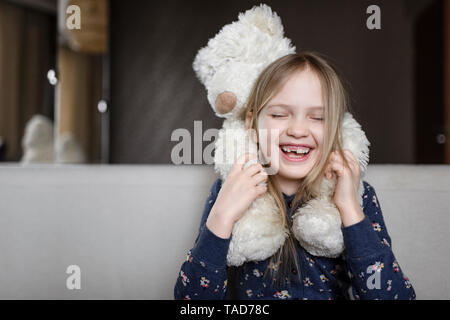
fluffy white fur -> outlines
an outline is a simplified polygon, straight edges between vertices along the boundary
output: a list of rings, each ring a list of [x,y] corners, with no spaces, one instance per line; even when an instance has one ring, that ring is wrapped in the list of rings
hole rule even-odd
[[[216,111],[214,106],[217,96],[224,91],[232,91],[236,96],[236,107],[231,111],[225,114],[215,113],[219,117],[230,119],[236,119],[249,94],[254,81],[263,69],[273,61],[288,54],[296,52],[290,40],[284,37],[284,31],[280,19],[276,13],[272,13],[271,8],[265,5],[261,5],[238,15],[238,21],[224,26],[216,36],[208,41],[208,45],[199,50],[193,62],[193,68],[198,78],[207,88],[207,98],[214,111]]]
[[[228,265],[238,266],[247,261],[258,261],[263,260],[273,255],[282,245],[288,235],[288,231],[283,225],[279,211],[275,204],[274,200],[268,193],[267,196],[256,199],[241,219],[234,224],[232,233],[232,237],[227,257]]]
[[[226,119],[223,124],[223,128],[219,130],[218,138],[215,144],[215,155],[214,157],[215,169],[221,176],[224,181],[228,175],[237,157],[247,152],[257,154],[257,146],[255,142],[251,140],[245,129],[245,125],[244,121],[236,119]]]
[[[194,60],[193,67],[198,78],[206,87],[208,100],[216,115],[225,119],[216,142],[215,157],[215,169],[225,181],[236,159],[245,152],[257,153],[257,146],[246,133],[244,121],[238,118],[253,85],[260,72],[273,61],[288,54],[295,53],[295,48],[289,39],[285,38],[280,18],[266,5],[262,4],[239,14],[239,20],[223,27],[215,37],[209,40],[208,45],[200,50]],[[234,226],[226,263],[231,266],[238,266],[247,261],[260,261],[272,256],[283,244],[289,232],[282,224],[281,215],[286,213],[279,212],[271,195],[267,192],[263,197],[256,199],[243,216]],[[308,202],[293,215],[293,226],[292,231],[303,247],[313,255],[332,257],[339,256],[344,249],[340,216],[332,200],[335,185],[335,181],[324,179],[321,186],[319,197]],[[368,140],[358,124],[348,112],[343,119],[343,135],[344,149],[350,149],[358,160],[364,176],[369,158]],[[226,114],[220,114],[215,109],[215,102],[218,95],[226,91],[235,93],[237,101],[235,107]],[[359,191],[361,196],[363,191],[361,178]]]

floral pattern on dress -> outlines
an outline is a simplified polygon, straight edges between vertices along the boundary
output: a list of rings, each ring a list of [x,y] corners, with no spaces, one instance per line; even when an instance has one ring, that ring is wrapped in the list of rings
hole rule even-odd
[[[273,296],[279,299],[285,300],[286,299],[291,298],[291,296],[288,291],[289,290],[284,290],[280,291],[277,291]]]
[[[373,222],[372,225],[373,229],[378,232],[379,232],[381,231],[381,227],[379,223],[375,222]]]
[[[182,283],[184,286],[188,286],[187,285],[190,281],[186,274],[183,271],[183,270],[180,271],[180,275],[182,282]]]
[[[358,229],[353,229],[353,238],[358,239],[357,232],[374,233],[368,238],[361,234],[361,239],[377,239],[372,242],[367,242],[359,251],[349,252],[349,247],[339,258],[330,258],[313,256],[300,246],[298,251],[299,265],[298,275],[302,275],[300,281],[293,270],[288,287],[273,288],[271,278],[268,285],[263,275],[269,268],[278,271],[279,265],[275,264],[269,264],[269,260],[249,262],[235,268],[237,281],[241,286],[236,286],[237,297],[241,299],[259,299],[263,298],[282,299],[290,299],[295,298],[307,300],[316,299],[332,299],[348,297],[340,290],[350,287],[350,296],[355,299],[415,299],[415,293],[409,278],[404,275],[390,248],[391,246],[390,238],[385,227],[380,206],[374,190],[368,183],[364,182],[365,189],[363,210],[369,221],[358,225]],[[226,262],[227,251],[223,250],[223,263],[216,254],[214,259],[209,260],[211,250],[222,250],[224,241],[213,243],[214,239],[204,233],[196,239],[208,239],[211,243],[204,243],[200,246],[195,245],[188,253],[182,265],[174,290],[175,299],[225,299],[227,291],[228,277]],[[206,205],[199,231],[204,232],[208,214],[217,196],[220,186],[215,184]],[[368,278],[375,272],[383,272],[382,290],[369,289],[366,283]],[[364,253],[367,246],[368,253],[365,257]]]
[[[392,286],[392,280],[388,280],[387,283],[387,289],[385,290],[390,291],[391,291],[392,287],[391,284]]]
[[[399,266],[396,260],[395,260],[392,265],[393,269],[393,271],[397,273],[398,272],[400,271]]]
[[[207,278],[203,276],[203,277],[200,278],[200,285],[204,288],[208,288],[209,286],[210,280],[206,279]]]
[[[330,272],[331,275],[336,275],[341,269],[340,265],[335,265],[334,267]]]
[[[190,263],[192,263],[192,260],[191,251],[188,251],[186,258],[186,262],[187,261]]]
[[[377,272],[381,272],[381,271],[384,267],[384,263],[383,263],[379,261],[374,263],[371,267],[373,271]]]
[[[258,278],[259,276],[260,278],[263,274],[264,273],[255,268],[253,271],[253,275]]]
[[[377,208],[379,208],[378,202],[376,196],[374,195],[373,194],[372,201],[376,207]]]
[[[315,263],[315,260],[311,257],[307,256],[306,259],[308,262],[310,267],[313,267]]]
[[[303,282],[305,287],[313,286],[314,285],[312,281],[311,281],[309,277],[308,277],[304,279]]]
[[[409,279],[407,279],[409,278],[405,276],[404,278],[405,282],[405,287],[408,288],[406,289],[411,288],[411,284]]]
[[[320,279],[322,282],[326,282],[330,280],[323,274],[320,275]]]

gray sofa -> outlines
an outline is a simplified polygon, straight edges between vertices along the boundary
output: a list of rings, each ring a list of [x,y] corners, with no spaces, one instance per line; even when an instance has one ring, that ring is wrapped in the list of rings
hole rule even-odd
[[[35,165],[24,167],[17,164],[1,164],[0,169],[0,299],[173,299],[173,289],[179,270],[195,240],[208,191],[217,176],[211,166],[135,165]],[[418,299],[450,299],[450,165],[370,165],[365,178],[376,190],[392,242],[394,252],[403,270],[414,286]],[[67,280],[71,275],[65,272],[70,265],[79,266],[81,273],[81,289],[68,289]]]

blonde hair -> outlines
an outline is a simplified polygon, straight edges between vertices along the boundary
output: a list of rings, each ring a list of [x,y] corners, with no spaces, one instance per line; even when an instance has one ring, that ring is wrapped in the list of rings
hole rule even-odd
[[[304,52],[286,55],[273,62],[262,71],[253,86],[245,107],[240,115],[243,120],[248,112],[252,112],[250,127],[258,133],[257,120],[258,115],[271,99],[282,87],[292,74],[298,71],[302,71],[308,68],[314,72],[320,80],[325,110],[324,119],[325,132],[323,144],[320,148],[320,158],[304,179],[303,178],[292,202],[292,212],[309,200],[317,197],[321,182],[324,176],[326,164],[330,153],[335,150],[341,153],[346,165],[348,165],[342,150],[342,121],[344,114],[349,108],[349,101],[348,96],[338,73],[319,53],[305,51]],[[271,258],[265,273],[265,277],[270,275],[272,279],[272,284],[282,285],[284,281],[289,282],[291,271],[294,266],[298,271],[297,273],[301,284],[300,268],[298,266],[296,244],[290,231],[289,236],[281,248]],[[286,214],[286,207],[282,193],[273,175],[269,175],[267,186],[267,191],[272,195],[281,214],[283,223],[287,229],[291,230],[291,223]]]

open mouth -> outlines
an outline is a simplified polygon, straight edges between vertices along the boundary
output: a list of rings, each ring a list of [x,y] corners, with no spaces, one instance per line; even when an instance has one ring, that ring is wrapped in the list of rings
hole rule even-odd
[[[307,160],[314,149],[313,148],[284,145],[280,145],[279,147],[284,158],[290,161],[303,161]]]

